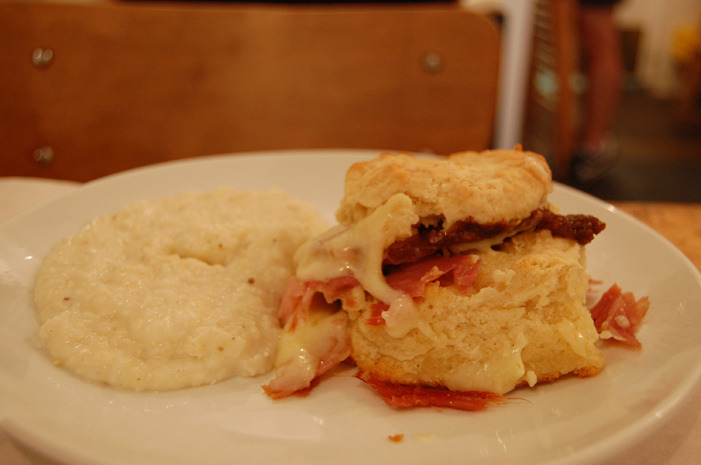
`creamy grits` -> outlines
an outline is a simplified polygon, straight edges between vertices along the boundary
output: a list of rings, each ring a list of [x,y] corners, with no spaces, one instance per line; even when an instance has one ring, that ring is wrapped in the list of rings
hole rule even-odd
[[[133,390],[169,390],[214,383],[235,376],[249,377],[265,373],[273,368],[279,332],[276,310],[288,277],[293,273],[293,254],[302,242],[325,229],[326,223],[313,207],[281,191],[239,191],[232,188],[219,188],[208,192],[190,192],[166,198],[133,202],[113,214],[97,218],[74,235],[62,240],[42,263],[35,282],[34,297],[40,326],[40,335],[55,363],[83,377],[96,382]]]

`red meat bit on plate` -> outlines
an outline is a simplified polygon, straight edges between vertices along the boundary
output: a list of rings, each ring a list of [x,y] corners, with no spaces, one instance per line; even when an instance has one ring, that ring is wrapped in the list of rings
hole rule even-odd
[[[390,406],[401,409],[421,407],[438,407],[449,408],[467,411],[478,411],[486,409],[490,406],[502,404],[506,398],[498,394],[479,391],[453,391],[443,388],[438,388],[388,383],[378,379],[360,369],[354,376],[370,385],[374,390],[378,392],[384,401]]]
[[[602,338],[607,339],[611,338],[636,348],[641,348],[642,346],[635,334],[643,320],[649,308],[649,297],[643,297],[637,300],[631,292],[623,292],[618,285],[614,284],[604,293],[600,299],[590,310],[596,328]]]

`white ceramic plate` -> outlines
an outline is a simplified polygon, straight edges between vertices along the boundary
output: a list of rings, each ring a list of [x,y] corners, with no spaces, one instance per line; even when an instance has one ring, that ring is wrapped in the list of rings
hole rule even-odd
[[[300,151],[202,158],[141,169],[101,179],[3,224],[0,230],[0,418],[7,432],[50,456],[72,464],[176,465],[183,464],[314,464],[318,463],[381,464],[574,464],[595,462],[637,442],[667,419],[701,377],[701,276],[691,263],[667,241],[637,221],[605,203],[559,184],[551,198],[566,213],[595,214],[609,225],[588,248],[590,272],[607,286],[613,283],[651,300],[651,308],[639,336],[643,344],[642,352],[606,345],[607,366],[601,374],[590,379],[566,378],[555,383],[516,391],[508,405],[476,413],[428,409],[399,411],[389,408],[366,386],[346,373],[324,381],[308,397],[271,401],[260,388],[269,378],[233,379],[213,386],[163,393],[133,393],[88,383],[53,365],[40,345],[31,299],[32,279],[41,261],[55,243],[96,216],[114,211],[129,201],[230,185],[246,190],[276,186],[313,203],[331,218],[341,196],[343,177],[349,164],[377,153],[351,151]],[[400,443],[389,441],[389,435],[404,434]]]

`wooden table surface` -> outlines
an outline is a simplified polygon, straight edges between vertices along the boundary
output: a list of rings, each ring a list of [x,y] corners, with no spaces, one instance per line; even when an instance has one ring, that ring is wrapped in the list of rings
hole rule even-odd
[[[701,203],[668,203],[646,202],[613,202],[614,206],[630,214],[651,227],[665,237],[684,253],[697,267],[701,270]]]

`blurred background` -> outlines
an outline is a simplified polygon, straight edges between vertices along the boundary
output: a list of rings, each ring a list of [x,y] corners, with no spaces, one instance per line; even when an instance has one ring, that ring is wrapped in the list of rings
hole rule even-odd
[[[701,87],[700,53],[701,2],[694,0],[621,0],[613,8],[613,19],[620,37],[624,68],[620,104],[613,115],[612,132],[617,141],[619,160],[611,173],[592,184],[582,184],[570,179],[570,183],[601,198],[612,200],[701,201],[701,195],[701,112],[699,91]],[[552,154],[553,132],[548,130],[548,118],[557,114],[543,114],[542,107],[532,97],[529,103],[530,118],[525,118],[524,145]],[[587,92],[586,61],[579,61],[570,86],[575,95],[579,119],[575,131],[581,131],[583,107]],[[548,84],[539,86],[546,99],[558,99],[552,85]]]
[[[33,176],[84,181],[127,168],[172,159],[231,152],[291,148],[375,148],[446,153],[459,150],[521,145],[547,156],[557,179],[607,200],[701,201],[701,76],[701,3],[697,0],[620,0],[611,10],[623,71],[617,103],[610,112],[610,138],[615,141],[615,162],[595,179],[582,182],[572,176],[571,165],[581,154],[590,84],[581,26],[581,6],[577,0],[487,0],[355,2],[350,1],[154,2],[103,0],[0,0],[0,176]]]

